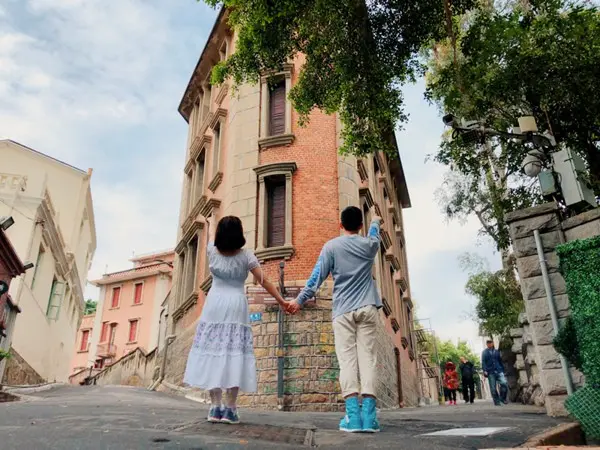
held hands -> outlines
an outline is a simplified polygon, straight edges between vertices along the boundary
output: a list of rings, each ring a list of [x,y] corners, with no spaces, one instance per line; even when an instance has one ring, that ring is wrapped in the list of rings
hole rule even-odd
[[[280,303],[280,305],[284,310],[287,314],[295,315],[301,308],[299,304],[298,304],[295,299],[294,301],[285,301],[282,303]]]

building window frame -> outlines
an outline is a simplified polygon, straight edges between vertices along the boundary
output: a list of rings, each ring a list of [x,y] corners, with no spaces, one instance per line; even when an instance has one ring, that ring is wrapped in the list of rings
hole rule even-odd
[[[33,274],[31,283],[30,288],[33,291],[35,288],[35,283],[38,276],[40,270],[45,258],[45,251],[46,251],[42,243],[40,243],[38,253],[36,257],[36,261]]]
[[[140,318],[131,318],[129,320],[128,339],[127,344],[133,344],[137,343],[139,337],[140,325]],[[132,331],[133,325],[135,322],[135,335],[133,340],[131,339],[132,335]]]
[[[132,305],[134,306],[138,306],[144,304],[143,299],[145,284],[144,280],[140,281],[138,281],[134,282],[133,286]],[[139,302],[136,302],[136,296],[137,286],[141,286],[141,290]]]
[[[81,330],[79,346],[78,353],[84,353],[89,351],[90,342],[91,330],[90,328],[86,328]]]
[[[263,149],[265,148],[288,145],[294,141],[295,137],[292,131],[292,105],[289,96],[292,86],[292,75],[294,68],[293,64],[285,64],[281,71],[266,74],[261,77],[261,118],[259,142],[259,148]],[[277,80],[284,81],[285,87],[285,125],[283,134],[271,135],[270,130],[270,85]]]
[[[118,285],[112,286],[111,290],[110,305],[109,309],[111,310],[118,309],[120,308],[121,302],[121,296],[123,291],[122,287],[124,287],[120,284]],[[116,306],[114,306],[114,300],[115,290],[117,289],[119,290],[118,301]]]
[[[290,259],[294,252],[292,236],[293,224],[293,174],[297,170],[297,166],[295,162],[280,162],[278,163],[268,164],[259,166],[254,169],[259,183],[259,204],[258,237],[256,253],[257,258],[262,262],[275,259]],[[268,247],[268,216],[267,183],[269,178],[278,177],[285,177],[285,237],[283,246],[272,247]]]

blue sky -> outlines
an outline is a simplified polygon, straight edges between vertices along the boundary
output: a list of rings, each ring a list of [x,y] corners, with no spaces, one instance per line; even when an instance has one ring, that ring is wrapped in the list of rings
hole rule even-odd
[[[127,268],[132,254],[173,247],[176,233],[187,125],[177,112],[177,106],[213,23],[215,11],[194,0],[3,0],[0,4],[0,137],[10,138],[83,169],[94,168],[92,185],[98,236],[98,246],[90,276],[91,280],[106,272]],[[458,265],[458,256],[467,251],[487,256],[496,268],[499,259],[489,241],[478,239],[476,221],[446,224],[433,193],[441,184],[444,168],[425,162],[426,156],[436,150],[443,127],[439,113],[423,99],[423,86],[421,82],[405,89],[407,111],[412,119],[397,136],[414,208],[405,212],[406,232],[413,297],[418,306],[418,317],[430,319],[438,334],[445,339],[466,339],[477,351],[481,347],[476,325],[465,317],[473,308],[474,300],[463,294],[466,275]],[[94,298],[98,293],[89,286],[86,293]]]

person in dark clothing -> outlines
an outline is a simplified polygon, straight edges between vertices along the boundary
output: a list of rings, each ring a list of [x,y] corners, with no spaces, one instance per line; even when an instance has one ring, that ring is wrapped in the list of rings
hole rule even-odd
[[[475,386],[474,375],[475,369],[473,363],[469,361],[464,357],[460,358],[461,363],[459,367],[461,376],[462,384],[463,396],[466,403],[474,403],[475,395]]]
[[[487,340],[486,343],[487,347],[482,354],[482,367],[484,376],[488,378],[490,389],[495,405],[507,404],[508,386],[504,371],[504,368],[500,353],[495,347],[493,340]],[[498,387],[499,385],[500,395],[498,392]]]

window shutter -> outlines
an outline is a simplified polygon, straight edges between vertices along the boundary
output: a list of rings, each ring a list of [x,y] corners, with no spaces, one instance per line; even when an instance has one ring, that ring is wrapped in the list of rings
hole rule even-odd
[[[65,283],[54,280],[52,286],[46,314],[49,319],[53,320],[57,320],[59,313],[64,294],[64,289]]]
[[[112,294],[112,298],[111,307],[114,308],[118,307],[119,306],[120,294],[121,288],[119,287],[115,287],[117,288],[113,288]]]
[[[281,180],[271,181],[268,185],[268,226],[267,247],[274,247],[283,246],[285,243],[285,223],[286,219],[285,214],[285,199],[286,195],[285,190],[285,179]]]
[[[82,333],[82,337],[80,350],[82,351],[86,351],[88,346],[89,332],[89,330],[84,330]]]
[[[134,300],[134,304],[136,304],[137,305],[142,303],[142,296],[143,284],[141,283],[137,283],[139,284],[135,284]]]
[[[103,322],[102,327],[101,333],[100,342],[106,342],[107,338],[108,330],[108,322]]]
[[[285,105],[286,101],[285,80],[283,80],[273,87],[270,93],[270,108],[269,115],[270,135],[273,136],[283,134],[285,133]]]
[[[136,340],[137,332],[138,320],[135,320],[130,322],[129,337],[129,342],[133,342]]]

